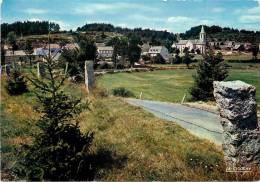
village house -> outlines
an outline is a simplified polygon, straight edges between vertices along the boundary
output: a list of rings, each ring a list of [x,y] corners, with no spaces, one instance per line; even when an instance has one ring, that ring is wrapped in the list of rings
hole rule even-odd
[[[235,45],[230,49],[233,51],[240,51],[238,52],[243,51],[245,50],[244,45],[245,44],[239,43],[235,43]]]
[[[9,64],[13,61],[18,62],[16,61],[21,61],[21,60],[26,58],[27,57],[26,53],[22,50],[18,50],[13,52],[14,51],[7,50],[5,53],[5,64]]]
[[[33,54],[36,58],[38,60],[43,60],[44,62],[44,59],[47,55],[48,57],[49,51],[48,45],[46,48],[46,46],[42,48],[38,48],[34,49],[34,53]],[[59,48],[56,46],[50,46],[50,54],[54,60],[58,60],[59,56],[60,57],[62,50],[59,46]]]
[[[72,50],[80,47],[78,45],[77,43],[69,43],[67,44],[63,47],[63,49]]]
[[[201,54],[205,54],[206,50],[206,33],[204,29],[204,26],[202,26],[201,31],[199,37],[199,39],[189,40],[178,40],[178,42],[177,43],[173,43],[172,47],[175,48],[179,49],[181,54],[183,54],[184,49],[187,48],[188,48],[189,51],[200,52]]]
[[[104,59],[108,58],[112,58],[113,53],[113,49],[114,50],[112,46],[97,46],[98,58],[106,58]]]
[[[150,43],[144,43],[141,47],[141,55],[145,56],[146,55],[148,54],[149,50],[151,47],[149,44]]]
[[[149,57],[154,57],[158,55],[158,54],[161,55],[161,56],[163,59],[168,61],[169,59],[169,53],[167,48],[163,46],[153,46],[149,49],[148,54],[151,56]]]

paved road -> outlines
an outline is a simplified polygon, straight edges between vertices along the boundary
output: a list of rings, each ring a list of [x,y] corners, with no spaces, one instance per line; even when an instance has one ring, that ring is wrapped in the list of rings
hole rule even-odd
[[[126,100],[129,104],[139,106],[152,113],[158,117],[169,121],[173,121],[177,123],[181,126],[189,131],[193,134],[199,137],[207,139],[217,144],[221,145],[223,140],[222,136],[222,132],[223,132],[221,124],[220,124],[218,115],[213,113],[198,109],[185,106],[180,104],[176,104],[156,101],[141,100],[139,99],[127,98]]]

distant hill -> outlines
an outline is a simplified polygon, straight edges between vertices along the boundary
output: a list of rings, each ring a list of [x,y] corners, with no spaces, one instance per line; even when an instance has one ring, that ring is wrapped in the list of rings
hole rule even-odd
[[[226,28],[228,27],[223,28],[219,26],[214,25],[212,26],[204,26],[206,32],[209,39],[215,39],[224,41],[226,40],[230,40],[239,42],[243,42],[260,43],[260,31],[255,31],[257,32],[245,30],[241,30],[230,28]],[[180,34],[180,37],[184,39],[189,39],[198,38],[201,28],[201,24],[200,26],[197,26],[193,27],[189,30],[184,33]]]
[[[154,30],[150,29],[134,28],[134,29],[118,27],[111,24],[103,23],[93,23],[89,24],[86,24],[81,27],[77,27],[77,31],[84,32],[86,36],[93,37],[98,42],[108,41],[111,37],[116,36],[128,36],[134,33],[141,37],[142,41],[151,43],[153,45],[164,45],[168,48],[170,48],[173,41],[176,41],[176,34],[166,31]],[[73,36],[76,32],[69,31],[69,32],[66,31],[60,32],[60,26],[56,23],[45,21],[25,21],[23,22],[19,21],[10,24],[6,23],[1,24],[1,34],[4,39],[9,32],[13,31],[19,36],[30,36],[27,38],[34,39],[47,39],[46,34],[48,34],[49,28],[49,24],[51,30],[57,34],[57,40],[64,40],[70,42]],[[233,29],[234,28],[223,28],[219,26],[214,25],[212,26],[204,26],[207,36],[210,40],[214,40],[214,39],[223,41],[230,40],[240,42],[245,42],[260,43],[260,31],[255,32],[253,31]],[[198,38],[201,29],[201,25],[192,27],[192,28],[184,33],[181,33],[180,36],[183,39],[193,39]],[[62,32],[61,36],[58,35]],[[37,36],[42,35],[44,36]]]
[[[117,27],[111,24],[101,23],[92,23],[90,24],[85,24],[84,26],[80,27],[77,28],[77,31],[97,31],[110,32],[114,32],[122,34],[127,36],[128,35],[132,33],[134,33],[140,36],[144,42],[149,42],[157,44],[159,44],[166,41],[172,41],[176,39],[176,36],[172,33],[165,31],[161,31],[148,29],[136,28],[132,29],[128,28]]]
[[[134,33],[140,36],[144,42],[149,42],[154,45],[168,44],[171,42],[176,40],[176,35],[170,32],[147,29],[137,28],[132,29],[128,28],[116,27],[111,24],[101,23],[92,23],[90,24],[86,24],[83,26],[77,28],[77,31],[93,31],[112,32],[116,32],[127,36],[129,34]],[[207,36],[211,40],[216,40],[223,41],[227,40],[239,42],[243,42],[260,43],[260,31],[256,31],[241,30],[225,27],[223,28],[219,26],[214,25],[212,26],[204,26]],[[198,38],[201,29],[201,25],[190,28],[190,29],[180,35],[182,39],[193,39]]]

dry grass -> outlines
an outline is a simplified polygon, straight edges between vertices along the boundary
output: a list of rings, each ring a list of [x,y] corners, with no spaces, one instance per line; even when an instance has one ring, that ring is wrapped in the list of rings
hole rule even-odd
[[[205,180],[248,179],[250,180],[257,179],[257,174],[253,172],[237,176],[225,172],[225,166],[221,149],[208,141],[199,139],[188,132],[179,126],[172,122],[167,122],[157,118],[137,107],[130,106],[121,99],[113,97],[103,97],[101,98],[92,98],[92,112],[83,113],[80,117],[82,131],[95,131],[95,139],[94,146],[95,150],[105,146],[110,150],[116,152],[118,156],[127,156],[127,161],[121,168],[112,168],[106,171],[102,171],[98,179],[105,180]]]
[[[74,93],[82,93],[82,98],[91,100],[91,111],[84,112],[77,118],[83,132],[94,131],[95,135],[92,151],[95,152],[103,148],[111,152],[116,160],[116,164],[111,167],[100,170],[95,179],[98,180],[194,180],[238,180],[242,179],[253,180],[257,180],[257,172],[246,174],[250,176],[236,176],[225,173],[225,166],[221,150],[211,143],[205,140],[199,139],[188,132],[173,122],[167,122],[163,120],[155,118],[152,114],[144,111],[140,108],[131,106],[124,102],[122,99],[108,96],[105,91],[99,90],[95,90],[93,95],[87,96],[83,93],[84,87],[67,84],[65,90],[67,92]],[[30,100],[33,98],[31,94],[25,94],[21,96],[13,97],[8,96],[1,87],[1,101],[4,105],[3,112],[7,122],[2,123],[7,131],[21,130],[17,133],[10,133],[13,135],[5,135],[4,140],[4,144],[8,146],[17,146],[22,142],[29,142],[28,133],[35,128],[32,118],[35,119],[40,116],[33,110],[32,106],[34,102]],[[13,150],[8,150],[3,156],[6,166],[12,162]],[[23,129],[29,127],[30,130]],[[27,111],[27,115],[23,113]]]

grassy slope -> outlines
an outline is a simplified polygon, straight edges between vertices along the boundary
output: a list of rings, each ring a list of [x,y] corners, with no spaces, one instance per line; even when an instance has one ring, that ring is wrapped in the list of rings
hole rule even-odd
[[[137,107],[130,106],[120,99],[113,97],[108,97],[102,98],[99,96],[93,97],[88,97],[91,101],[91,111],[82,113],[78,118],[83,132],[92,131],[96,132],[92,152],[104,149],[113,155],[111,160],[106,158],[102,159],[104,167],[97,172],[96,180],[200,180],[223,179],[236,179],[224,172],[223,154],[212,144],[204,140],[199,139],[175,124],[171,122],[167,122],[157,118]],[[1,122],[1,127],[2,135],[1,139],[3,152],[2,159],[3,168],[8,170],[14,159],[14,147],[18,147],[20,143],[30,141],[29,134],[37,131],[34,125],[36,119],[40,116],[31,108],[36,104],[31,93],[28,93],[21,96],[11,97],[6,94],[5,90],[1,86],[1,101],[2,105],[1,120],[5,118],[5,122]],[[82,93],[82,97],[86,98],[82,87],[75,87],[75,85],[66,85],[65,91],[77,95]],[[7,177],[5,172],[2,177]]]
[[[162,101],[177,102],[181,101],[185,93],[188,93],[189,88],[192,86],[193,82],[192,75],[195,74],[195,70],[188,70],[185,69],[181,70],[175,70],[159,71],[147,72],[131,73],[109,74],[105,75],[98,80],[98,85],[102,87],[107,88],[110,90],[117,87],[124,87],[128,89],[134,93],[136,97],[139,97],[140,92],[143,92],[142,99],[158,100]],[[247,69],[239,70],[235,70],[231,69],[230,75],[226,80],[241,80],[253,85],[257,87],[257,94],[256,98],[259,105],[260,103],[260,70],[251,70]]]
[[[102,39],[107,40],[112,37],[117,36],[121,36],[123,35],[118,33],[112,32],[104,32],[104,36],[105,34],[106,38],[101,38],[102,32],[90,31],[91,32],[82,33],[82,35],[86,35],[88,37],[95,38],[93,39],[98,39],[100,41]],[[73,35],[72,35],[68,33],[55,33],[57,34],[52,34],[51,37],[54,41],[64,40],[72,43],[73,41]],[[32,35],[24,36],[21,38],[19,39],[24,40],[33,40],[31,41],[39,40],[43,40],[47,41],[48,37],[48,34],[43,34],[41,35]]]

